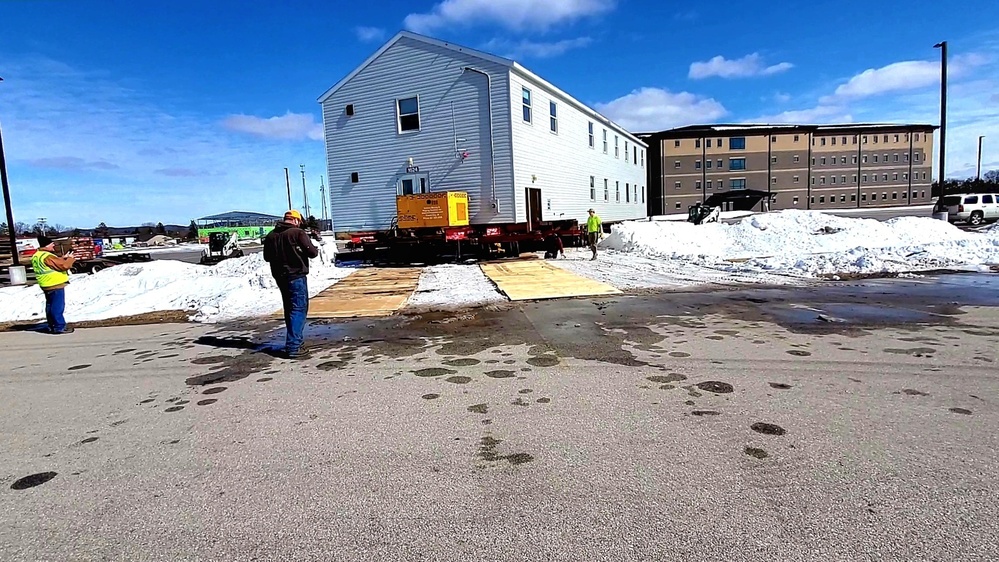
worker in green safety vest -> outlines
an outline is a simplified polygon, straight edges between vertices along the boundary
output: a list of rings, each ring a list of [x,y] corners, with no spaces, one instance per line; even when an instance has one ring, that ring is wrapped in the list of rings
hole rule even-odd
[[[596,214],[593,208],[588,210],[587,229],[587,236],[588,244],[592,252],[592,256],[591,261],[596,260],[597,254],[597,244],[602,233],[602,223],[600,218]]]
[[[32,266],[36,276],[36,281],[44,293],[46,302],[45,309],[48,332],[52,334],[61,334],[72,333],[74,329],[67,326],[64,318],[65,300],[65,287],[69,282],[68,271],[72,268],[75,258],[72,251],[60,257],[54,254],[55,248],[55,242],[46,236],[38,236],[39,250],[32,256]]]

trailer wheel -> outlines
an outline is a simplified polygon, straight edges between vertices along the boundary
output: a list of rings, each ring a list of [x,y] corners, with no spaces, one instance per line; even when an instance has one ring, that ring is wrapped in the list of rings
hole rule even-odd
[[[89,273],[91,274],[95,274],[100,271],[104,269],[104,266],[101,264],[93,264],[89,269]]]

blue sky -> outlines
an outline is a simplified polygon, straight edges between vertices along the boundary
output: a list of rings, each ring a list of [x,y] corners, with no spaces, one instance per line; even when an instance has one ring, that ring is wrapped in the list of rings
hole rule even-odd
[[[950,50],[948,176],[973,176],[978,135],[986,135],[982,169],[999,168],[999,8],[995,0],[929,1],[700,2],[681,3],[665,0],[477,0],[349,2],[244,1],[80,2],[0,2],[0,111],[16,220],[31,223],[39,217],[68,226],[123,225],[143,222],[186,223],[194,217],[235,209],[279,213],[286,205],[284,167],[290,168],[295,206],[302,206],[300,164],[305,164],[310,201],[318,214],[319,182],[326,169],[318,97],[399,30],[406,29],[512,58],[635,132],[708,122],[938,122],[939,52],[931,46],[948,39]]]

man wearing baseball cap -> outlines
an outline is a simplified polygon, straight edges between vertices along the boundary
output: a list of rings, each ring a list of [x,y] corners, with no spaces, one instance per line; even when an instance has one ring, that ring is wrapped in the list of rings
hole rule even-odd
[[[72,251],[61,257],[54,255],[55,245],[53,240],[45,236],[39,236],[37,240],[39,248],[32,257],[32,266],[36,276],[36,281],[44,293],[46,302],[45,309],[48,332],[52,334],[64,334],[73,332],[75,328],[67,327],[64,317],[65,301],[65,287],[69,282],[69,272],[75,262],[75,258]]]
[[[309,259],[318,257],[318,250],[305,231],[300,228],[303,221],[301,213],[296,210],[290,210],[285,213],[282,221],[265,237],[263,247],[263,258],[270,264],[271,272],[281,292],[286,328],[286,341],[285,352],[288,358],[296,359],[303,356],[304,329],[308,311],[308,294],[307,277],[309,269]]]

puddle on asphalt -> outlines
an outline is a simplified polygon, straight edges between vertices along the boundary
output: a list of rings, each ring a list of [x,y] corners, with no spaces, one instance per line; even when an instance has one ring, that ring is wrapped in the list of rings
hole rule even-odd
[[[750,447],[746,446],[743,452],[748,455],[757,459],[766,459],[769,455],[766,451],[760,448]]]
[[[707,392],[711,392],[717,394],[731,393],[734,391],[734,387],[728,383],[717,381],[705,381],[694,385],[699,389]]]
[[[480,438],[480,447],[478,455],[481,459],[490,462],[506,461],[513,465],[525,464],[534,460],[533,456],[527,453],[516,453],[504,455],[499,455],[496,451],[497,447],[502,441],[487,435]]]
[[[779,436],[783,435],[787,432],[785,429],[777,425],[763,422],[756,422],[751,425],[751,429],[756,432],[761,434]]]
[[[41,485],[50,481],[57,476],[57,472],[41,472],[20,478],[13,483],[10,488],[13,490],[23,490],[35,487]]]
[[[484,373],[486,377],[499,379],[506,378],[512,378],[514,375],[514,371],[508,370],[492,370]]]
[[[423,369],[409,371],[419,377],[436,377],[458,373],[456,370],[441,368],[425,368]]]

